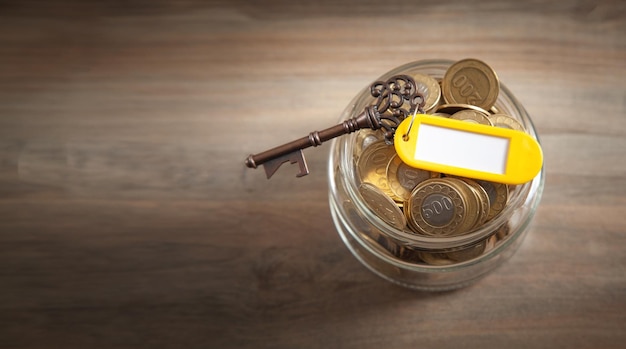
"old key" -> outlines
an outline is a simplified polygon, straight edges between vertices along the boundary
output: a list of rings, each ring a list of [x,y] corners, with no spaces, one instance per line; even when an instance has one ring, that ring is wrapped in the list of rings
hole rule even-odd
[[[421,113],[425,102],[423,95],[417,91],[415,81],[409,75],[396,75],[385,81],[376,81],[370,87],[370,94],[376,98],[372,104],[366,107],[362,113],[355,117],[347,120],[342,123],[326,129],[309,133],[309,135],[285,144],[254,155],[249,155],[245,162],[246,166],[254,168],[263,163],[268,180],[282,164],[288,161],[292,164],[299,163],[299,169],[298,177],[306,176],[309,172],[302,150],[311,146],[315,147],[330,139],[365,128],[376,130],[381,128],[385,129],[385,138],[388,143],[393,142],[394,134],[397,127],[406,117],[416,110]],[[402,108],[407,101],[409,105],[409,109]]]

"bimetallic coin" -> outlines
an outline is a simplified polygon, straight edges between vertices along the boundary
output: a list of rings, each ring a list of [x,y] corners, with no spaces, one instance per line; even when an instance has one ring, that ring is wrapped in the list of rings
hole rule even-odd
[[[402,230],[406,225],[406,219],[403,213],[391,198],[384,194],[382,191],[372,184],[368,183],[361,183],[359,186],[359,192],[363,198],[367,206],[382,220],[393,227]]]
[[[465,109],[467,110],[462,110],[451,115],[450,118],[453,119],[469,122],[473,123],[486,125],[493,126],[492,123],[488,117],[482,113],[471,109]]]
[[[476,228],[485,223],[489,215],[490,209],[490,202],[489,197],[485,189],[481,186],[475,181],[471,179],[467,178],[462,178],[463,181],[468,184],[474,193],[479,205],[479,209],[478,218],[473,228]]]
[[[416,84],[416,88],[418,92],[422,93],[424,97],[425,103],[423,108],[425,112],[429,113],[428,112],[438,105],[441,96],[441,92],[439,84],[435,79],[427,75],[421,74],[413,74],[412,76]]]
[[[363,138],[362,143],[362,149],[364,149],[371,145],[372,144],[382,139],[383,135],[379,133],[375,133],[377,134],[371,134]]]
[[[362,182],[370,183],[376,186],[388,196],[395,198],[395,194],[392,192],[387,179],[387,167],[392,157],[396,155],[395,149],[392,145],[388,145],[383,141],[379,141],[374,143],[364,150],[357,162],[357,168],[358,174]]]
[[[354,153],[356,158],[360,157],[364,149],[368,148],[372,144],[383,139],[383,134],[378,130],[363,129],[358,131],[355,142]]]
[[[444,104],[436,107],[435,110],[436,113],[444,113],[450,115],[452,115],[463,110],[471,110],[476,111],[486,116],[490,115],[487,111],[477,106],[466,104]]]
[[[500,89],[498,77],[493,69],[485,63],[476,59],[463,59],[455,63],[449,67],[444,76],[442,83],[442,90],[443,96],[447,103],[461,103],[475,105],[487,110],[493,106],[497,99]]]
[[[525,130],[521,123],[512,117],[508,115],[499,113],[501,114],[495,114],[488,116],[494,126],[504,128],[525,132]]]
[[[402,161],[396,153],[389,163],[387,169],[387,178],[389,186],[395,195],[403,201],[408,200],[411,194],[411,192],[417,185],[425,180],[432,178],[436,178],[441,175],[438,173],[424,170],[411,167]]]
[[[466,203],[466,210],[465,220],[459,226],[455,234],[456,235],[462,235],[472,230],[476,226],[481,214],[481,206],[479,200],[480,200],[478,195],[467,182],[457,178],[450,177],[445,179],[451,183],[455,183],[461,191]]]
[[[457,183],[453,183],[447,178],[434,178],[422,182],[414,189],[410,197],[406,203],[404,209],[407,216],[409,225],[415,233],[428,236],[453,236],[458,234],[459,227],[463,226],[467,219],[467,195],[464,191]]]
[[[484,188],[489,198],[490,206],[489,214],[487,218],[487,222],[492,219],[504,209],[508,200],[509,192],[508,187],[506,184],[491,182],[483,180],[475,180],[479,185]]]

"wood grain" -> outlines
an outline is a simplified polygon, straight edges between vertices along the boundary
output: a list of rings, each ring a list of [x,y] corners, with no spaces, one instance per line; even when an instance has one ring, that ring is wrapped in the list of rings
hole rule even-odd
[[[422,1],[221,1],[97,1],[0,1],[0,348],[135,348],[139,347],[280,348],[394,348],[398,347],[479,348],[619,348],[626,340],[626,63],[626,6],[621,1]],[[527,239],[513,259],[473,286],[453,292],[429,294],[402,289],[375,276],[353,258],[336,233],[329,213],[326,176],[327,146],[305,151],[312,174],[296,180],[296,168],[285,166],[268,182],[262,170],[249,170],[242,164],[246,156],[334,124],[352,97],[382,73],[409,61],[432,58],[458,59],[472,56],[488,62],[531,114],[545,150],[546,189]]]

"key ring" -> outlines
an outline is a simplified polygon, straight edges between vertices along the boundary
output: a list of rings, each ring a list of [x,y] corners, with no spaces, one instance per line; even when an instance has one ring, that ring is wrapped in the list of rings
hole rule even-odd
[[[424,114],[424,111],[418,106],[415,110],[413,114],[410,122],[406,132],[402,137],[403,141],[407,142],[409,139],[409,134],[413,125],[414,121],[415,118],[418,112],[421,114]]]

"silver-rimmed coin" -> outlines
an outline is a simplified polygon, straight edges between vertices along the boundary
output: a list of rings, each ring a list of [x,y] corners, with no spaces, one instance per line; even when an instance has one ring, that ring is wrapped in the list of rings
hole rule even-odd
[[[355,158],[359,158],[364,150],[373,144],[383,139],[383,134],[379,130],[375,130],[365,129],[363,130],[359,130],[356,135],[355,140],[354,152]]]
[[[397,154],[389,162],[387,169],[387,177],[389,186],[396,196],[403,201],[405,201],[409,199],[412,190],[420,183],[428,179],[440,177],[440,174],[435,172],[414,168],[403,162]]]
[[[444,237],[458,235],[459,229],[464,227],[468,217],[467,206],[467,194],[464,188],[456,182],[450,181],[450,178],[435,178],[426,180],[415,187],[405,205],[404,210],[408,220],[408,224],[415,233],[428,236],[440,236]]]

